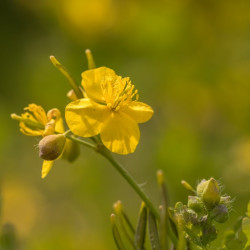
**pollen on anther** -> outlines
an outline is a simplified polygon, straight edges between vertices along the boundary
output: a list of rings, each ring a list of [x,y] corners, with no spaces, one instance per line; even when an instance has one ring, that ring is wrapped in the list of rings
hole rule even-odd
[[[107,107],[110,109],[112,109],[112,104],[111,103],[107,103]]]

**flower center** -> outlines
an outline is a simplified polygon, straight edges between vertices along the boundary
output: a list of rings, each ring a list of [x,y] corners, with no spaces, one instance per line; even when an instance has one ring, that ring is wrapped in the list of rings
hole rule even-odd
[[[129,103],[134,100],[133,99],[135,96],[135,100],[138,100],[139,96],[137,90],[134,90],[134,85],[132,85],[130,80],[129,77],[123,78],[120,76],[118,76],[114,78],[112,77],[106,77],[101,84],[104,98],[108,108],[113,111],[117,111],[122,107],[129,105]]]

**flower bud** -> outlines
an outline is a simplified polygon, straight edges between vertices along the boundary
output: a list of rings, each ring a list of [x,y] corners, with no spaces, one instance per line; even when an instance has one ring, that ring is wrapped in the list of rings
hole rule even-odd
[[[56,159],[62,154],[66,140],[65,136],[62,134],[59,134],[55,135],[49,135],[43,138],[39,143],[39,157],[45,160],[51,161]]]
[[[117,215],[121,215],[121,214],[123,210],[123,206],[121,201],[119,200],[115,203],[114,203],[113,207]]]
[[[193,188],[189,183],[184,180],[182,180],[181,183],[185,188],[195,194],[195,190]]]
[[[197,187],[197,195],[201,197],[205,205],[208,209],[211,209],[217,205],[220,201],[221,196],[220,193],[218,182],[213,178],[211,178],[207,181],[203,180],[202,181]]]
[[[222,196],[220,200],[220,204],[228,205],[228,204],[232,203],[232,200],[230,196]]]
[[[68,90],[67,97],[72,101],[74,101],[78,99],[76,95],[74,90],[72,88],[69,92]]]
[[[178,213],[182,213],[184,209],[184,206],[182,202],[177,202],[175,205],[175,211]]]
[[[183,217],[186,223],[188,223],[197,224],[198,222],[198,217],[196,213],[197,212],[195,212],[191,209],[184,209],[183,213]]]
[[[188,196],[188,207],[198,213],[202,211],[203,207],[203,204],[200,198],[196,196]]]
[[[211,218],[212,218],[216,221],[220,223],[223,223],[228,219],[229,215],[228,209],[226,205],[222,204],[218,204],[220,205],[215,206],[211,212]]]
[[[201,197],[202,197],[203,192],[206,185],[207,181],[208,180],[204,179],[197,185],[197,190],[196,191],[198,196]]]

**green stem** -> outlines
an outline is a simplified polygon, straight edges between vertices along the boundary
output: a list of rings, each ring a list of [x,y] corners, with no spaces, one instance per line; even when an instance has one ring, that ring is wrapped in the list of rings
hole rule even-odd
[[[158,220],[160,216],[158,212],[153,205],[148,197],[144,192],[139,186],[133,178],[127,171],[124,167],[115,160],[107,149],[101,144],[94,145],[74,136],[74,135],[67,133],[66,132],[66,137],[83,145],[93,149],[99,153],[107,159],[115,168],[124,178],[134,190],[141,198],[145,203],[150,210],[155,216]]]
[[[71,140],[81,144],[87,147],[91,148],[95,150],[97,149],[97,146],[90,143],[79,138],[72,134],[69,134],[70,131],[69,130],[64,133],[66,137],[67,138]]]
[[[115,160],[107,149],[103,146],[96,150],[98,152],[106,158],[113,166],[122,176],[129,184],[140,197],[145,203],[150,210],[155,216],[158,220],[159,218],[159,214],[148,197],[144,192],[139,186],[133,178],[127,171],[124,167]]]

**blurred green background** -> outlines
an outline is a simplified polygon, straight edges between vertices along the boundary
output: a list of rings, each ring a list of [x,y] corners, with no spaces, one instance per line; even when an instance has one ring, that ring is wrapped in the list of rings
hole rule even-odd
[[[109,216],[112,211],[112,204],[120,198],[134,222],[141,202],[134,192],[106,161],[88,149],[82,148],[80,158],[72,164],[58,160],[46,180],[41,180],[40,175],[42,160],[38,158],[38,139],[24,136],[20,133],[17,122],[10,119],[10,113],[20,114],[29,103],[39,104],[47,110],[56,107],[63,111],[67,102],[66,93],[70,88],[66,80],[49,61],[49,55],[55,55],[68,69],[80,84],[80,73],[88,68],[84,52],[87,47],[92,50],[97,66],[106,66],[114,69],[119,75],[131,77],[133,83],[139,90],[140,100],[149,104],[155,109],[153,120],[141,125],[141,140],[135,154],[118,158],[152,198],[154,203],[158,205],[159,197],[155,174],[159,168],[165,171],[172,206],[177,201],[187,202],[187,193],[179,183],[183,178],[194,185],[201,179],[213,176],[221,181],[225,187],[225,192],[235,198],[235,206],[225,227],[230,227],[237,217],[245,212],[250,192],[250,2],[246,0],[202,1],[194,0],[161,1],[69,0],[0,0],[0,28],[1,32],[0,49],[1,60],[0,109],[0,148],[2,203],[1,223],[13,223],[16,229],[18,239],[25,250],[55,249],[98,249],[103,250],[116,249],[112,238]]]

